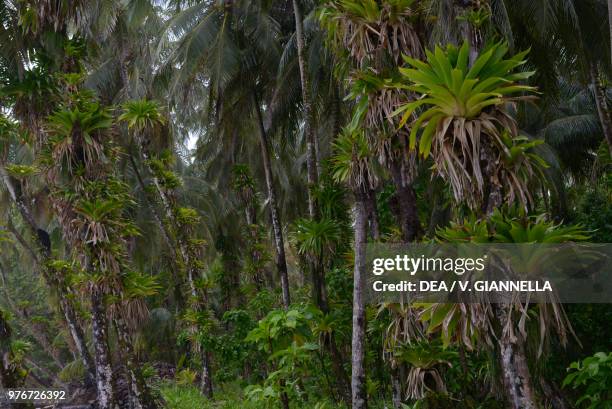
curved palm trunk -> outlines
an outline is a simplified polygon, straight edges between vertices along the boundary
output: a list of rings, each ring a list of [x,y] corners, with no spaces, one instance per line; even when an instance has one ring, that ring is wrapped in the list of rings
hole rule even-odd
[[[171,234],[163,220],[163,218],[158,209],[148,198],[147,193],[146,186],[132,154],[130,154],[129,157],[131,166],[136,176],[138,183],[144,194],[146,203],[150,209],[168,250],[172,264],[172,275],[174,282],[174,294],[177,304],[177,308],[182,308],[184,305],[184,299],[182,295],[181,285],[182,283],[177,272],[179,269],[179,264],[177,260],[176,247],[175,241],[172,238]]]
[[[356,199],[355,204],[354,245],[354,275],[352,333],[352,377],[351,381],[352,393],[352,409],[363,409],[367,408],[367,398],[365,386],[366,379],[365,364],[366,324],[365,308],[365,304],[366,258],[367,230],[367,224],[366,193],[362,192],[355,192]]]
[[[4,167],[0,165],[0,175],[11,199],[18,209],[22,217],[30,229],[33,238],[36,238],[38,246],[38,252],[31,251],[33,257],[38,266],[40,271],[48,286],[58,292],[59,304],[60,311],[64,316],[74,344],[86,370],[86,377],[85,381],[86,385],[92,385],[95,378],[95,371],[93,361],[86,344],[84,333],[77,317],[71,298],[65,295],[70,293],[70,289],[65,289],[49,271],[45,264],[49,261],[51,254],[50,244],[47,233],[38,227],[28,205],[17,192],[11,180]]]
[[[196,265],[194,256],[190,253],[187,241],[184,237],[179,237],[175,240],[162,220],[162,216],[157,211],[153,205],[154,213],[166,242],[170,245],[176,241],[176,245],[171,248],[174,266],[178,268],[182,265],[187,266],[186,273],[191,292],[192,298],[196,305],[192,307],[198,312],[201,308],[195,283],[198,272],[193,266]],[[171,202],[171,199],[163,189],[158,178],[152,168],[148,165],[150,158],[144,139],[142,135],[135,135],[139,145],[141,154],[144,160],[147,171],[151,176],[160,202],[165,215],[165,219],[167,223],[171,223],[178,232],[180,229],[179,224],[174,214]],[[193,351],[200,355],[202,365],[201,380],[201,392],[210,399],[213,395],[212,378],[210,364],[210,353],[197,346]],[[144,183],[137,170],[136,162],[130,157],[134,170],[136,171],[139,182],[144,189]],[[181,285],[178,274],[173,273],[177,287],[176,293],[180,293],[179,286]],[[145,396],[147,400],[151,393],[147,392]],[[178,255],[180,258],[180,263],[176,261]],[[133,387],[140,387],[135,383]],[[146,387],[146,383],[139,388]],[[194,331],[199,330],[194,327]]]
[[[312,194],[312,190],[316,185],[318,181],[318,169],[317,152],[318,144],[316,140],[314,118],[313,106],[309,81],[308,76],[308,68],[305,56],[305,47],[303,21],[299,5],[297,0],[292,0],[296,29],[296,38],[302,95],[304,115],[305,117],[304,128],[307,144],[307,166],[308,190],[308,200],[309,214],[311,218],[315,218],[317,213],[317,209],[315,200]]]
[[[284,245],[284,241],[279,213],[277,205],[270,159],[269,145],[266,132],[264,127],[260,104],[255,90],[253,90],[253,97],[259,130],[260,146],[268,194],[268,198],[275,242],[276,256],[276,265],[281,282],[283,303],[286,308],[291,304],[286,259]]]

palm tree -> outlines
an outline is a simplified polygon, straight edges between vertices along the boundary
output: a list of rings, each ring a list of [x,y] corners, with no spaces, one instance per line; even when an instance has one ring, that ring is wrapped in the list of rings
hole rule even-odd
[[[17,125],[6,118],[1,117],[1,137],[6,144],[0,153],[0,177],[6,190],[9,195],[10,199],[18,210],[29,231],[31,237],[35,244],[32,249],[33,259],[37,265],[40,273],[46,282],[49,288],[59,293],[59,304],[60,310],[66,321],[73,341],[87,371],[86,384],[93,385],[94,373],[92,358],[87,347],[83,330],[78,320],[74,302],[65,294],[70,294],[71,290],[70,286],[63,280],[61,275],[56,275],[51,266],[53,260],[49,235],[37,222],[31,207],[31,201],[26,196],[26,191],[15,185],[16,179],[10,175],[7,169],[6,160],[10,146],[14,141],[18,132]],[[24,103],[18,99],[14,102],[18,105]],[[25,239],[22,244],[27,245]],[[33,96],[26,96],[27,99]]]
[[[303,20],[298,0],[292,0],[293,10],[296,28],[295,33],[298,55],[298,60],[302,93],[304,117],[304,133],[306,137],[307,149],[307,165],[309,212],[311,218],[317,217],[316,205],[312,193],[318,182],[318,160],[315,148],[318,144],[316,140],[314,117],[314,108],[311,93],[309,78],[310,74],[305,56],[306,51],[305,46],[305,40]],[[312,274],[317,274],[314,270]]]
[[[368,198],[377,179],[374,169],[371,152],[363,132],[350,129],[346,129],[334,144],[335,153],[332,158],[333,176],[336,181],[347,183],[353,192],[355,198],[354,217],[354,261],[353,296],[352,356],[351,360],[352,368],[351,384],[352,394],[352,409],[363,409],[367,407],[367,396],[365,388],[366,377],[365,356],[366,334],[365,296],[366,274],[366,261],[367,225],[368,216],[366,205]]]
[[[51,192],[51,200],[65,239],[75,252],[76,268],[85,272],[89,278],[87,288],[92,310],[92,321],[98,403],[102,408],[112,408],[120,398],[115,393],[115,376],[110,358],[108,317],[105,299],[110,296],[118,301],[115,323],[121,351],[125,355],[129,379],[131,403],[138,408],[155,408],[157,405],[142,375],[141,369],[135,360],[132,342],[127,330],[124,307],[126,270],[126,239],[135,233],[135,227],[121,215],[131,201],[125,185],[113,173],[112,164],[116,159],[116,153],[109,137],[114,122],[107,109],[101,107],[90,94],[78,91],[81,75],[65,76],[66,87],[63,105],[49,117],[47,129],[48,138],[45,142],[42,163]]]
[[[349,95],[357,104],[352,122],[353,126],[366,126],[370,131],[367,136],[381,163],[387,167],[394,185],[399,203],[396,217],[402,233],[402,241],[407,242],[414,240],[422,233],[416,206],[416,194],[412,185],[416,175],[415,162],[415,155],[406,153],[406,131],[397,132],[399,120],[393,118],[391,114],[399,105],[402,100],[407,100],[411,96],[403,90],[389,88],[387,78],[397,76],[397,68],[400,64],[402,54],[418,58],[422,55],[421,39],[415,25],[415,19],[419,16],[414,10],[414,0],[404,0],[399,2],[351,1],[330,1],[320,11],[320,17],[331,43],[340,62],[354,69],[350,75],[351,91]]]
[[[288,307],[291,302],[289,288],[283,231],[278,206],[276,189],[272,167],[272,156],[270,152],[270,143],[262,111],[263,104],[261,91],[269,82],[271,77],[265,67],[274,67],[278,48],[276,26],[274,19],[260,3],[246,4],[236,2],[226,5],[211,5],[205,1],[185,9],[168,22],[167,32],[175,32],[179,38],[170,61],[180,61],[181,68],[177,75],[177,83],[183,83],[187,79],[193,84],[194,75],[203,74],[209,82],[206,86],[209,104],[208,114],[217,129],[220,123],[239,123],[243,118],[233,119],[231,107],[239,103],[250,108],[248,114],[254,115],[254,122],[258,133],[261,156],[261,163],[264,170],[276,255],[277,271],[281,281],[283,304]]]
[[[553,298],[549,304],[534,304],[524,305],[519,302],[494,306],[487,303],[477,304],[434,304],[420,315],[422,321],[429,325],[428,332],[440,332],[443,339],[465,345],[469,350],[478,346],[486,348],[492,346],[492,337],[497,340],[499,350],[498,355],[505,389],[508,401],[513,408],[537,408],[537,399],[528,364],[526,348],[528,337],[533,335],[519,329],[520,323],[529,313],[537,317],[540,343],[537,354],[537,359],[541,356],[544,339],[556,335],[563,346],[567,343],[568,335],[574,333],[562,307]],[[518,217],[497,211],[487,220],[466,220],[461,223],[454,223],[449,227],[438,231],[437,236],[441,242],[502,243],[558,243],[580,241],[589,238],[580,226],[563,226],[546,220],[542,217]],[[491,322],[494,317],[498,323],[497,329]],[[539,257],[535,251],[535,257]]]

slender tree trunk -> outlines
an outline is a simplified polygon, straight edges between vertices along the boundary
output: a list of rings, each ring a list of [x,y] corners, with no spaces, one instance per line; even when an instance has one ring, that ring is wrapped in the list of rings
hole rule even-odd
[[[211,356],[209,352],[204,349],[201,345],[196,345],[194,340],[192,341],[193,347],[193,352],[199,356],[202,364],[200,391],[211,400],[213,396],[212,371],[210,365]],[[201,311],[202,307],[200,303],[200,295],[196,286],[195,275],[198,272],[193,268],[188,269],[188,280],[191,297],[191,307],[194,311],[199,312]],[[197,331],[198,327],[193,327],[192,331]],[[205,295],[201,298],[206,298],[206,293]]]
[[[507,337],[502,335],[499,340],[500,358],[500,363],[506,395],[509,404],[512,409],[536,409],[537,407],[524,349],[524,342],[521,338],[514,342]],[[510,305],[502,304],[497,306],[496,314],[499,322],[502,326],[510,319],[509,312]]]
[[[318,182],[318,175],[317,150],[318,144],[316,140],[314,118],[314,112],[309,81],[309,76],[308,67],[305,54],[305,44],[303,20],[300,8],[297,0],[292,0],[296,29],[296,38],[302,95],[304,115],[305,119],[304,124],[304,131],[307,143],[307,159],[308,197],[308,206],[311,219],[315,218],[317,214],[317,207],[312,192]]]
[[[138,362],[136,362],[134,350],[127,325],[124,319],[120,316],[122,312],[120,310],[114,320],[115,327],[119,344],[124,353],[125,363],[128,373],[130,388],[130,397],[132,401],[132,409],[156,409],[157,407],[150,389],[146,383],[139,366]]]
[[[307,147],[306,163],[307,161],[308,203],[309,216],[312,221],[318,218],[318,208],[313,190],[317,187],[320,168],[320,152],[318,140],[316,132],[314,109],[311,93],[308,68],[306,57],[305,37],[304,33],[303,18],[298,0],[292,0],[296,30],[295,34],[297,47],[304,116],[304,133],[306,137]],[[313,280],[318,287],[312,287],[315,294],[325,294],[325,282],[324,273],[317,264],[311,262],[310,269],[313,276]]]
[[[201,351],[201,362],[202,366],[201,381],[200,390],[211,400],[213,396],[213,388],[211,370],[211,357],[210,353],[206,351]]]
[[[611,157],[612,155],[612,120],[610,111],[608,107],[605,88],[601,84],[598,78],[598,74],[595,66],[591,64],[590,71],[591,83],[595,99],[598,114],[605,140],[606,140]]]
[[[380,239],[380,226],[376,202],[376,193],[374,190],[370,190],[367,196],[366,207],[368,215],[370,232],[373,240],[378,242]]]
[[[80,357],[87,371],[86,380],[85,379],[87,386],[93,386],[96,378],[95,373],[95,366],[91,355],[87,347],[84,333],[82,328],[78,323],[78,319],[75,311],[70,301],[63,296],[59,297],[60,306],[66,320],[67,325],[79,357]]]
[[[108,325],[103,298],[103,293],[96,284],[91,290],[92,318],[93,342],[95,353],[96,387],[97,385],[97,398],[96,402],[99,409],[116,409],[116,404],[114,397],[115,380],[112,366],[108,341]]]
[[[355,192],[356,199],[355,203],[354,244],[354,274],[352,340],[352,378],[351,382],[352,390],[352,409],[367,409],[367,398],[365,386],[366,379],[365,362],[366,327],[365,304],[366,264],[367,225],[366,192]]]
[[[173,262],[176,262],[176,252],[175,254],[176,245],[172,239],[167,227],[163,222],[163,218],[156,207],[148,200],[146,200],[147,205],[151,210],[153,217],[161,233],[165,243],[170,251]],[[129,157],[131,166],[134,171],[137,180],[139,185],[145,196],[147,195],[147,190],[146,186],[135,161],[133,155],[130,154]]]
[[[145,196],[145,201],[150,209],[168,250],[172,264],[172,275],[174,282],[174,294],[179,310],[184,306],[184,300],[181,289],[182,281],[179,274],[180,268],[177,259],[176,249],[177,247],[167,226],[164,222],[163,218],[158,209],[148,198],[146,186],[132,154],[130,154],[129,157],[131,165],[139,185]]]
[[[402,389],[401,382],[399,374],[399,368],[391,368],[392,397],[393,409],[401,409],[402,397]]]
[[[291,303],[286,260],[283,235],[280,217],[276,201],[276,197],[270,159],[269,145],[263,122],[260,103],[255,90],[253,90],[253,97],[259,130],[260,146],[268,194],[268,199],[274,236],[276,253],[276,264],[281,283],[283,302],[286,309]]]

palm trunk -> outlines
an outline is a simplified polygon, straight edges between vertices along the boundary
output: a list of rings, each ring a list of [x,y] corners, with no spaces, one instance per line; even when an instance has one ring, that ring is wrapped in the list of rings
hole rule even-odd
[[[526,355],[524,349],[524,343],[521,338],[514,342],[506,336],[502,336],[499,341],[500,357],[500,362],[505,390],[507,399],[512,409],[536,409],[537,407],[529,372]],[[509,310],[510,306],[506,304],[502,304],[497,306],[496,314],[499,322],[502,326],[509,318]]]
[[[120,315],[120,311],[114,321],[116,331],[119,344],[125,355],[125,362],[128,372],[130,388],[130,396],[132,405],[132,409],[156,409],[157,407],[150,389],[146,383],[135,357],[134,349],[129,335],[129,331],[124,319]]]
[[[152,213],[154,219],[161,233],[168,250],[172,264],[172,275],[174,282],[174,295],[179,309],[184,306],[184,300],[182,295],[181,286],[182,283],[178,273],[180,269],[177,261],[176,246],[175,242],[172,238],[167,226],[163,221],[163,218],[158,209],[147,197],[147,193],[146,186],[135,161],[133,155],[130,154],[129,157],[131,165],[139,185],[145,196],[145,200]]]
[[[317,212],[317,207],[312,192],[318,182],[318,169],[317,152],[318,144],[316,140],[314,118],[314,113],[309,82],[307,62],[305,58],[305,44],[303,22],[301,11],[299,7],[298,0],[292,0],[296,29],[296,38],[302,95],[304,115],[305,119],[304,124],[304,131],[307,143],[307,159],[308,197],[308,205],[310,218],[315,219]]]
[[[79,357],[82,360],[87,373],[85,382],[87,386],[93,385],[96,379],[94,362],[87,346],[84,333],[82,328],[78,322],[78,318],[71,302],[64,296],[59,297],[60,306],[66,320],[67,325]]]
[[[366,192],[355,192],[356,200],[355,204],[354,245],[354,279],[353,302],[352,355],[352,377],[351,381],[352,391],[352,409],[367,409],[367,399],[365,387],[366,378],[365,363],[366,323],[364,291],[365,293],[366,269],[367,220],[366,199]]]
[[[598,114],[604,136],[607,143],[610,154],[612,157],[612,120],[610,112],[608,108],[606,92],[604,88],[599,81],[597,71],[595,66],[591,65],[590,69],[591,85],[592,85]]]
[[[284,245],[284,241],[281,223],[277,205],[270,159],[269,146],[268,141],[263,122],[260,103],[255,90],[253,90],[253,97],[259,130],[260,146],[268,194],[268,199],[274,236],[276,253],[276,264],[281,283],[283,302],[286,309],[291,304],[287,268]]]
[[[149,200],[146,200],[147,205],[151,210],[153,217],[161,233],[165,243],[170,251],[171,256],[174,262],[176,262],[176,257],[175,250],[176,246],[171,238],[171,235],[167,227],[163,222],[163,218],[156,207],[151,204]],[[133,156],[130,153],[129,157],[131,166],[135,174],[139,185],[141,189],[146,196],[147,192],[146,186],[135,161]]]
[[[213,388],[211,370],[211,357],[209,352],[205,351],[201,351],[201,362],[202,366],[201,381],[200,389],[202,393],[210,399],[212,399],[213,395]]]
[[[103,293],[96,284],[91,290],[92,318],[93,342],[95,353],[95,366],[96,376],[97,398],[96,402],[99,409],[116,409],[116,404],[114,397],[115,380],[111,360],[107,334],[108,334],[108,325],[105,308],[103,300]]]
[[[376,192],[373,190],[369,190],[366,201],[366,207],[368,215],[370,232],[371,236],[374,241],[380,241],[380,227],[377,208],[376,203]]]
[[[201,393],[208,397],[211,400],[213,396],[212,371],[210,365],[210,359],[211,361],[210,353],[204,349],[201,345],[195,344],[195,341],[192,341],[193,349],[194,354],[199,355],[202,367],[201,372],[201,380],[200,389]],[[201,312],[200,295],[196,286],[195,277],[196,272],[193,267],[188,270],[188,280],[191,297],[191,307],[197,312]],[[196,332],[198,328],[194,327],[192,331]],[[204,298],[206,298],[206,294],[204,294]]]
[[[392,397],[392,403],[394,409],[401,409],[402,399],[402,389],[399,371],[399,368],[391,368]]]

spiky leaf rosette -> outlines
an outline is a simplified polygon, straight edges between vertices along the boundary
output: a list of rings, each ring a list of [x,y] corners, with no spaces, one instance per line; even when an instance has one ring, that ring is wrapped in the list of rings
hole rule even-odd
[[[588,233],[580,225],[566,226],[546,220],[544,215],[533,217],[520,216],[516,209],[496,210],[487,220],[468,218],[459,223],[452,223],[447,227],[436,231],[437,242],[450,243],[486,243],[509,244],[525,243],[536,244],[554,244],[585,241],[589,239]],[[491,336],[494,330],[490,321],[492,314],[490,302],[484,302],[467,304],[461,303],[452,304],[436,303],[415,305],[424,309],[419,318],[428,325],[428,332],[440,332],[444,344],[453,343],[462,343],[471,350],[474,346],[474,341],[479,339],[491,345]],[[514,318],[502,323],[502,336],[513,338],[519,334],[526,338],[528,329],[526,325],[529,320],[535,320],[539,329],[539,340],[538,357],[542,352],[545,339],[551,336],[552,330],[562,344],[567,343],[568,335],[573,331],[561,305],[553,292],[548,303],[522,303],[517,300],[512,302],[511,307]],[[543,265],[542,257],[550,257],[550,253],[546,251],[542,252],[538,246],[532,246],[530,251],[522,251],[520,259],[533,265]]]
[[[422,157],[432,156],[436,171],[451,184],[455,198],[474,207],[482,205],[485,183],[505,189],[505,200],[510,203],[517,199],[526,204],[531,199],[527,185],[529,178],[541,175],[541,169],[546,166],[544,161],[531,152],[531,148],[541,142],[520,137],[516,122],[508,113],[508,104],[518,100],[533,98],[534,87],[518,84],[519,81],[530,77],[534,72],[514,71],[524,63],[527,50],[505,59],[508,50],[508,45],[502,42],[493,44],[482,51],[472,66],[468,65],[469,47],[466,42],[460,48],[450,45],[445,49],[436,47],[434,52],[426,51],[427,61],[421,61],[408,57],[403,58],[412,68],[399,68],[406,82],[398,86],[423,95],[418,100],[407,103],[395,111],[395,115],[403,114],[399,126],[404,127],[415,111],[420,111],[411,125],[410,140],[410,149],[417,149]]]
[[[319,16],[324,27],[327,31],[330,42],[338,49],[347,50],[350,57],[361,67],[368,65],[380,67],[381,63],[390,58],[395,63],[400,63],[401,53],[408,53],[413,56],[420,56],[421,46],[417,35],[413,28],[412,21],[415,15],[413,10],[414,0],[386,0],[381,2],[374,0],[341,0],[328,2],[321,9]]]
[[[334,154],[331,159],[332,167],[332,175],[335,181],[347,183],[353,190],[366,191],[375,187],[378,179],[375,170],[376,163],[373,159],[371,151],[365,136],[363,130],[352,130],[347,127],[334,143]]]

